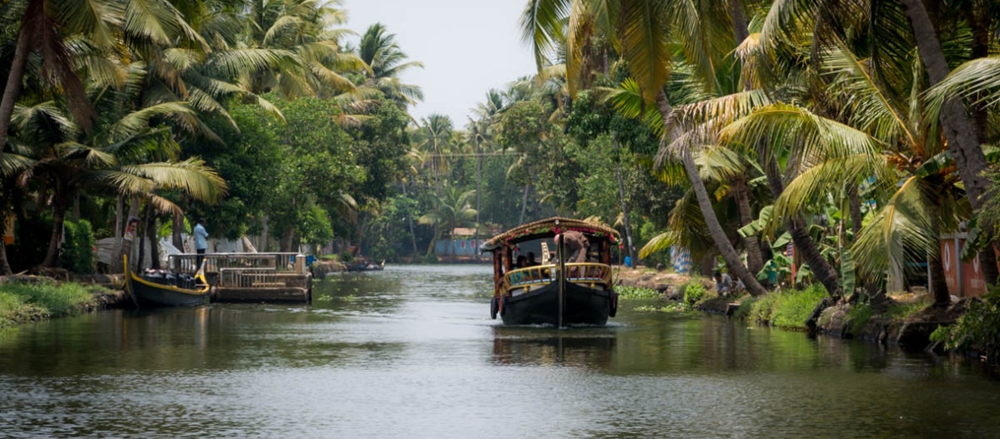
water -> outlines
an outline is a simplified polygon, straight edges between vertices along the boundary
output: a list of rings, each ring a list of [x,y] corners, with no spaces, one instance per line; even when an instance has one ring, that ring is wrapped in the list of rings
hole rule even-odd
[[[105,312],[29,325],[0,335],[0,437],[172,438],[176,437],[375,438],[635,438],[644,437],[729,438],[884,438],[997,437],[1000,424],[994,410],[1000,400],[1000,383],[973,364],[949,362],[926,354],[907,354],[873,345],[755,327],[717,317],[632,312],[642,302],[622,301],[618,318],[605,328],[507,328],[488,318],[491,269],[480,266],[389,267],[383,272],[342,275],[315,285],[312,306],[256,305],[216,305],[195,309]]]

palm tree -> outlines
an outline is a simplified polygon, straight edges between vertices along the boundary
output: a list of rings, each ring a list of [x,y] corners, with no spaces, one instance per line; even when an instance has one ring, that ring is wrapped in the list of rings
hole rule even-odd
[[[454,228],[465,225],[476,216],[477,211],[471,207],[470,199],[475,195],[475,191],[463,191],[455,185],[444,183],[440,195],[433,197],[432,202],[435,210],[418,218],[418,224],[428,225],[434,228],[435,234],[430,243],[427,250],[427,256],[433,254],[436,243],[445,234],[450,235]],[[452,245],[452,254],[456,252]]]
[[[423,94],[419,86],[402,83],[399,76],[407,70],[414,68],[422,68],[423,64],[418,61],[407,61],[407,56],[399,47],[395,40],[395,34],[388,34],[384,24],[376,23],[370,26],[361,38],[358,49],[358,56],[369,68],[365,82],[366,85],[373,87],[395,102],[404,109],[418,101],[423,99]]]
[[[668,0],[621,0],[608,2],[573,2],[570,23],[581,23],[575,16],[589,10],[603,35],[612,40],[627,63],[644,105],[655,106],[668,129],[668,144],[677,133],[669,129],[672,107],[664,89],[674,63],[672,46],[678,42],[685,59],[696,68],[706,88],[713,89],[715,82],[715,69],[725,54],[732,51],[734,43],[725,44],[726,37],[711,30],[727,28],[717,22],[729,20],[730,11],[720,4],[697,4],[710,9],[698,10],[693,3]],[[752,294],[761,295],[765,290],[743,263],[735,249],[728,240],[712,208],[712,203],[700,176],[690,147],[674,151],[683,164],[714,242],[731,270],[747,287]],[[534,43],[537,64],[542,67],[546,52],[554,48],[557,40],[563,35],[563,19],[570,10],[571,3],[566,0],[531,0],[522,18],[522,27],[525,40]],[[567,52],[574,53],[573,40],[567,39]],[[573,71],[579,67],[568,63],[567,70]],[[566,33],[572,34],[577,29],[570,29]]]
[[[73,35],[84,35],[94,46],[109,46],[115,43],[111,25],[122,18],[122,9],[112,2],[71,1],[55,3],[51,0],[28,0],[26,4],[21,1],[5,3],[0,9],[14,13],[2,16],[20,19],[18,23],[2,23],[6,26],[18,26],[15,51],[0,103],[0,162],[4,162],[4,152],[7,147],[12,114],[19,97],[29,55],[36,52],[42,54],[42,67],[49,78],[55,79],[62,91],[64,97],[79,126],[89,129],[94,114],[86,99],[83,84],[76,75],[66,42],[67,37]],[[0,241],[0,274],[11,274],[4,245]]]

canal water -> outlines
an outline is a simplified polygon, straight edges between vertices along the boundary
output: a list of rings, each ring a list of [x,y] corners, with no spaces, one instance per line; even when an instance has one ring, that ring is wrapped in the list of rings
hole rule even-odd
[[[623,301],[619,316],[604,328],[507,328],[488,318],[491,269],[481,266],[389,266],[385,271],[340,275],[315,284],[313,305],[215,305],[194,309],[106,312],[39,323],[0,333],[0,437],[175,438],[751,438],[979,438],[1000,436],[1000,382],[971,363],[955,363],[924,354],[908,354],[862,342],[844,341],[752,326],[714,316],[637,312],[632,308],[649,302]]]

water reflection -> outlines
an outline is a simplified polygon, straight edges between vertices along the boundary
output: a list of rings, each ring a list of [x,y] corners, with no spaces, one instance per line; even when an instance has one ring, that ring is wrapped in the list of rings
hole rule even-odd
[[[564,366],[590,368],[606,371],[611,370],[617,337],[612,331],[594,328],[576,328],[566,329],[523,327],[506,327],[498,326],[493,328],[494,335],[492,360],[495,365]]]
[[[948,362],[932,355],[904,353],[874,345],[756,327],[717,317],[634,312],[636,306],[650,303],[626,301],[609,326],[576,328],[506,327],[488,318],[489,266],[412,266],[333,277],[314,285],[315,304],[307,306],[245,304],[169,310],[115,311],[38,323],[0,334],[0,437],[409,437],[432,438],[509,437],[650,437],[729,438],[870,437],[876,438],[989,437],[1000,429],[1000,419],[992,415],[1000,384],[968,364]],[[499,428],[498,419],[517,419]]]

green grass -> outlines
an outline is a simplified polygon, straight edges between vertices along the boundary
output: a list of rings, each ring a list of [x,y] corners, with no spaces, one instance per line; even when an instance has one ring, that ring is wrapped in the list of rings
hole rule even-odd
[[[789,291],[772,293],[755,301],[749,305],[749,319],[753,321],[768,322],[773,326],[794,329],[807,329],[805,322],[820,301],[828,295],[822,285],[813,285],[802,291]]]
[[[93,293],[100,291],[101,287],[97,286],[86,286],[74,283],[57,284],[53,281],[46,280],[35,283],[26,283],[8,284],[0,286],[0,327],[6,327],[30,321],[53,317],[72,315],[95,306],[97,301]]]

